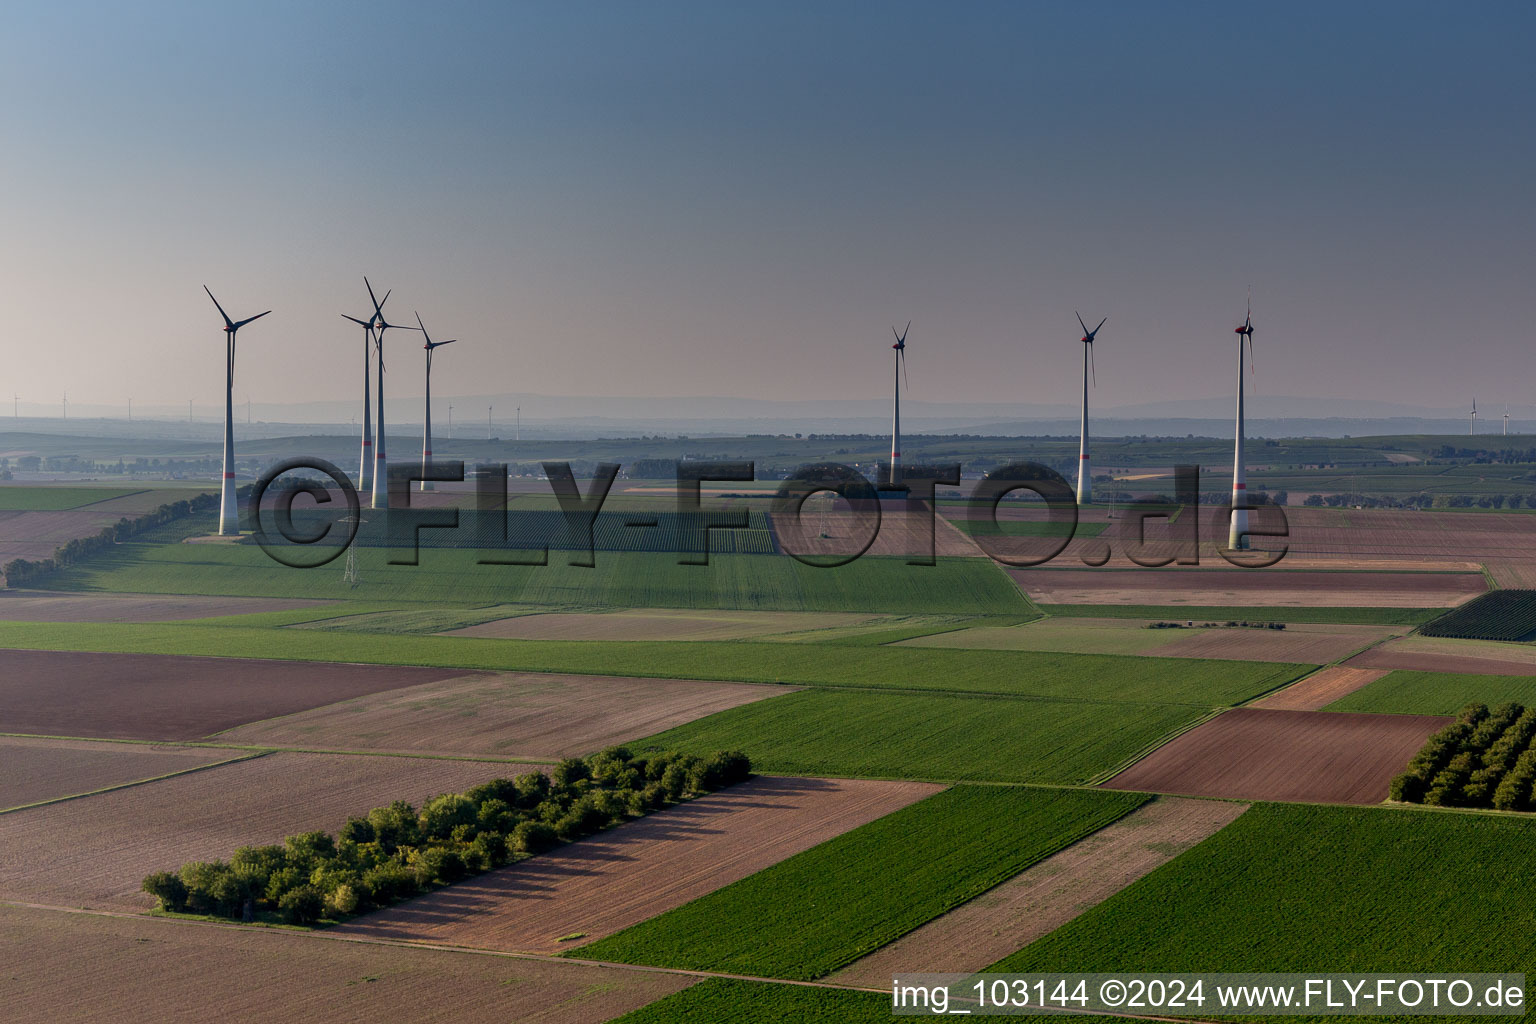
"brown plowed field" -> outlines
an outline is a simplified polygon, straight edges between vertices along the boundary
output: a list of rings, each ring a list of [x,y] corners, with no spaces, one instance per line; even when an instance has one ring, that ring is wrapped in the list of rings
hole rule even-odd
[[[939,791],[942,787],[920,783],[760,777],[525,861],[355,920],[337,929],[340,933],[514,951],[551,953],[580,944],[558,942],[564,936],[582,932],[582,942],[593,941],[723,887],[801,851]]]
[[[862,624],[879,617],[861,613],[663,610],[647,609],[597,613],[543,613],[498,619],[450,631],[442,635],[523,639],[624,641],[647,640],[725,640]]]
[[[980,970],[1044,936],[1220,830],[1247,809],[1246,803],[1162,797],[1031,867],[1020,874],[835,973],[828,980],[846,984],[882,988],[890,985],[892,975],[916,971],[967,973]]]
[[[0,994],[8,1024],[121,1024],[125,1022],[196,1024],[217,1021],[390,1022],[394,1024],[599,1024],[688,986],[697,979],[688,976],[340,941],[290,931],[145,918],[107,917],[28,908],[0,907],[0,957],[7,965],[0,977]]]
[[[172,740],[196,739],[244,723],[291,713],[365,694],[468,675],[463,670],[246,659],[0,649],[0,732],[127,739]]]
[[[1241,799],[1354,804],[1376,803],[1386,799],[1389,782],[1435,731],[1453,720],[1449,717],[1387,714],[1355,714],[1238,708],[1227,712],[1174,739],[1104,784],[1115,789]]]
[[[160,747],[141,744],[0,737],[0,810],[83,793],[160,776],[245,755],[241,752],[208,748]]]
[[[1290,607],[1452,607],[1487,591],[1486,580],[1479,574],[1420,574],[1284,571],[1277,568],[1236,572],[1140,569],[1132,571],[1081,569],[1010,569],[1009,574],[1034,601],[1049,604],[1097,604]]]
[[[495,777],[516,775],[537,767],[490,762],[290,753],[276,753],[140,785],[0,815],[0,898],[66,906],[129,910],[147,909],[154,902],[139,890],[143,877],[157,870],[174,870],[187,861],[226,858],[240,846],[278,842],[291,833],[319,829],[335,832],[349,817],[402,798],[417,806],[430,795],[461,790]]]
[[[504,673],[393,690],[237,728],[219,736],[224,741],[261,746],[559,758],[587,753],[621,742],[647,736],[713,713],[799,689],[794,687],[737,683],[522,673]]]
[[[1536,675],[1536,667],[1527,661],[1514,659],[1498,659],[1462,654],[1428,652],[1410,649],[1396,650],[1388,648],[1368,650],[1346,662],[1349,667],[1388,670],[1400,669],[1462,674],[1509,675]]]
[[[1157,648],[1157,656],[1297,663],[1326,664],[1342,659],[1363,648],[1393,635],[1395,631],[1387,627],[1342,625],[1304,629],[1298,625],[1282,630],[1239,628],[1219,628],[1176,631],[1186,633],[1175,641]]]
[[[283,611],[322,606],[335,603],[327,600],[120,594],[97,594],[0,590],[0,620],[48,622],[153,622],[185,620],[263,612]]]
[[[1380,678],[1386,674],[1385,670],[1332,666],[1323,669],[1254,703],[1249,706],[1273,710],[1317,711]]]
[[[55,549],[70,540],[99,533],[104,527],[117,523],[123,514],[105,510],[105,503],[72,510],[25,511],[0,510],[0,566],[16,558],[36,561],[52,557]]]

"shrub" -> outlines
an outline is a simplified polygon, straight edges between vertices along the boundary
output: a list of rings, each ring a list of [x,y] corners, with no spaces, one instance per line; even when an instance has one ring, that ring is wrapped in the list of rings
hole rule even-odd
[[[356,888],[349,883],[343,883],[332,889],[325,899],[325,909],[338,917],[347,917],[357,912],[361,905],[361,899]]]
[[[554,768],[550,780],[553,786],[561,788],[567,788],[579,781],[590,778],[590,770],[586,762],[580,759],[572,758],[562,759]]]
[[[448,838],[458,826],[473,825],[476,821],[478,808],[475,803],[463,794],[450,793],[435,797],[426,804],[420,815],[420,830],[425,837],[439,839]]]
[[[297,925],[309,925],[318,921],[324,910],[325,902],[324,894],[315,886],[304,884],[287,891],[278,903],[278,909],[285,922]]]
[[[460,880],[466,873],[466,866],[463,858],[457,851],[442,847],[429,847],[419,852],[414,865],[415,877],[419,886],[424,887],[440,883],[445,884]]]
[[[417,814],[411,805],[403,801],[396,801],[386,807],[375,808],[369,812],[368,819],[375,831],[375,840],[386,853],[392,853],[401,847],[414,845],[419,841],[420,831]]]
[[[511,837],[512,846],[519,853],[532,855],[544,852],[558,844],[558,838],[554,830],[550,825],[540,821],[525,821],[516,826]]]
[[[360,844],[372,842],[377,838],[373,823],[367,818],[354,817],[349,819],[340,831],[340,838],[344,841]]]
[[[183,912],[187,909],[188,887],[179,875],[168,872],[157,872],[146,877],[143,883],[143,891],[157,898],[161,909],[173,912]]]
[[[415,895],[419,890],[414,872],[398,862],[391,860],[372,866],[360,878],[361,887],[365,889],[371,901],[381,906]]]
[[[479,806],[475,820],[480,830],[493,832],[505,835],[511,832],[520,819],[508,802],[500,798],[485,799]]]
[[[546,799],[550,790],[550,778],[542,772],[531,772],[518,777],[514,783],[515,798],[512,802],[517,807],[527,809],[536,807]]]

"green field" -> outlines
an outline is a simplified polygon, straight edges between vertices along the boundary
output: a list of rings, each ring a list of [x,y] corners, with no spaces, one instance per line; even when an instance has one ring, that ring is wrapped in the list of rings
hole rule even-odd
[[[1206,709],[1182,705],[1111,703],[942,694],[881,693],[870,690],[810,689],[731,709],[660,733],[636,744],[697,752],[738,747],[752,749],[755,765],[769,773],[1005,782],[1079,784],[1108,772],[1137,754],[1205,716]]]
[[[0,489],[0,511],[58,511],[74,509],[94,503],[137,493],[143,488],[120,488],[49,486],[3,485]]]
[[[784,1024],[887,1024],[892,1018],[890,996],[861,991],[711,978],[615,1019],[609,1024]]]
[[[577,950],[574,955],[603,960],[812,980],[840,968],[1003,881],[1036,862],[1131,811],[1149,798],[1140,794],[1005,787],[957,786],[830,840],[716,892]]]
[[[1530,928],[1530,879],[1536,876],[1536,819],[1407,810],[1259,804],[1210,839],[992,968],[999,971],[1320,972],[1536,971],[1536,932]]]
[[[1454,715],[1462,706],[1475,701],[1493,706],[1509,701],[1530,705],[1536,704],[1536,676],[1502,676],[1397,670],[1327,706],[1327,711]]]
[[[1245,607],[1173,605],[1043,604],[1037,607],[1050,616],[1131,618],[1179,621],[1219,621],[1234,620],[1353,624],[1418,625],[1443,614],[1444,608],[1296,607]]]
[[[1278,687],[1308,671],[1313,666],[1283,664],[1000,651],[961,651],[900,647],[869,647],[734,641],[622,642],[512,640],[193,624],[61,623],[0,622],[0,646],[40,649],[109,651],[434,666],[440,667],[766,682],[904,690],[992,693],[1109,702],[1185,704],[1203,708],[1235,704]],[[343,611],[308,609],[304,614],[340,615]]]
[[[598,551],[593,568],[569,565],[560,552],[551,552],[548,566],[480,565],[478,558],[496,553],[464,549],[421,549],[418,566],[386,564],[402,552],[369,546],[356,552],[361,583],[354,587],[342,581],[342,561],[311,570],[281,566],[254,545],[132,543],[50,578],[48,588],[69,590],[320,598],[426,603],[473,604],[511,603],[592,607],[640,607],[1028,615],[1035,609],[994,563],[978,558],[944,558],[933,566],[911,566],[904,559],[867,557],[837,568],[813,568],[784,555],[712,555],[708,566],[680,565],[676,554]]]

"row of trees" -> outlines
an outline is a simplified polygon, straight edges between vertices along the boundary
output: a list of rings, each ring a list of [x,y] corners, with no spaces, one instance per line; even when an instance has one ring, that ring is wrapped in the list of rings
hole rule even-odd
[[[1432,736],[1403,772],[1391,782],[1390,797],[1394,800],[1440,806],[1475,807],[1520,811],[1536,809],[1532,801],[1533,784],[1536,780],[1536,748],[1531,745],[1536,733],[1536,711],[1511,701],[1491,711],[1482,703],[1469,704],[1460,711],[1456,720]]]
[[[343,919],[523,859],[697,795],[732,785],[751,776],[750,760],[741,752],[721,752],[705,757],[658,751],[638,757],[620,746],[583,759],[564,759],[548,775],[538,772],[493,780],[461,793],[444,794],[427,801],[420,811],[402,800],[348,820],[337,836],[314,831],[288,837],[282,845],[242,847],[227,861],[191,862],[174,872],[158,872],[143,879],[143,890],[156,897],[162,910],[250,921],[275,916],[291,924],[310,925],[324,918]]]
[[[22,587],[109,549],[113,546],[153,529],[198,513],[214,510],[219,506],[220,495],[212,493],[202,493],[189,498],[162,505],[152,511],[131,519],[125,517],[94,535],[73,539],[56,548],[53,557],[39,561],[16,559],[6,563],[1,571],[8,587]],[[247,485],[239,491],[242,498],[251,489]]]

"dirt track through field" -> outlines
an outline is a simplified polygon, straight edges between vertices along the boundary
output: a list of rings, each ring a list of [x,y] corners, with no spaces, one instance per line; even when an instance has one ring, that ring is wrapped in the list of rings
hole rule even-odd
[[[1261,570],[1242,572],[1223,570],[1199,571],[1184,569],[1122,571],[1105,569],[1012,569],[1009,574],[1031,599],[1044,604],[1096,604],[1293,607],[1452,607],[1487,591],[1486,579],[1475,573],[1416,574]]]
[[[968,973],[981,970],[1046,935],[1221,829],[1245,811],[1246,803],[1161,797],[927,924],[833,974],[828,980],[851,985],[886,988],[895,974],[915,971]]]
[[[863,624],[880,617],[861,613],[785,612],[753,611],[746,612],[645,609],[598,613],[555,612],[498,619],[446,632],[442,635],[525,639],[621,641],[656,640],[726,640]]]
[[[348,818],[401,798],[417,806],[430,795],[461,790],[495,777],[521,774],[537,767],[474,761],[288,753],[277,753],[131,787],[0,815],[0,898],[68,906],[128,910],[147,910],[154,901],[139,890],[147,873],[178,868],[187,861],[226,858],[238,847],[278,842],[291,833],[318,829],[335,832]]]
[[[366,694],[472,674],[462,670],[247,659],[0,649],[0,732],[125,739],[192,740],[245,723],[291,713]]]
[[[121,594],[105,594],[0,590],[0,621],[71,622],[123,622],[140,623],[199,619],[221,616],[292,610],[323,606],[335,603],[328,600]]]
[[[169,747],[106,742],[0,737],[0,810],[96,791],[103,788],[153,778],[241,756],[244,752],[206,748]]]
[[[126,1021],[184,1024],[224,1021],[390,1022],[394,1024],[600,1024],[697,982],[691,976],[337,941],[281,929],[228,927],[162,919],[112,917],[0,906],[0,957],[5,963],[0,989],[8,1024],[119,1024]]]
[[[799,687],[737,683],[529,673],[500,673],[392,690],[241,727],[219,735],[219,741],[263,746],[556,758],[578,755],[659,732],[714,713],[794,691]]]
[[[1447,716],[1355,714],[1239,708],[1224,713],[1169,742],[1104,784],[1113,789],[1239,799],[1356,804],[1376,803],[1386,799],[1389,782],[1437,729],[1453,720]]]
[[[1384,676],[1387,670],[1329,666],[1255,702],[1249,706],[1271,710],[1317,711]]]
[[[340,933],[434,942],[507,951],[552,953],[601,938],[732,883],[810,847],[939,791],[942,787],[921,783],[760,777],[551,852],[358,919],[337,929]],[[561,944],[560,939],[578,932],[583,938]]]

